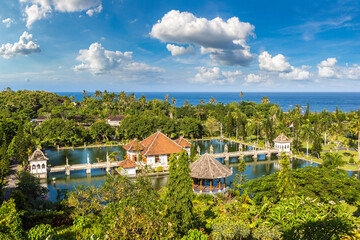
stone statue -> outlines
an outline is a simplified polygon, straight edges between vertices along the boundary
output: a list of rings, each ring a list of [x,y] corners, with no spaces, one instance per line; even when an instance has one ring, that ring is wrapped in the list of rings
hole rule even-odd
[[[229,145],[225,144],[224,151],[225,152],[227,153],[228,151],[228,146]]]
[[[241,152],[243,150],[242,141],[239,145],[239,152]]]
[[[70,165],[68,163],[68,157],[66,155],[66,165]]]
[[[197,148],[197,152],[199,156],[201,152],[201,150],[198,144]]]
[[[87,156],[87,164],[90,164],[89,155],[88,153]]]
[[[254,142],[253,147],[253,151],[256,151],[256,144]]]
[[[210,145],[210,154],[213,154],[214,152],[213,147],[214,146]]]

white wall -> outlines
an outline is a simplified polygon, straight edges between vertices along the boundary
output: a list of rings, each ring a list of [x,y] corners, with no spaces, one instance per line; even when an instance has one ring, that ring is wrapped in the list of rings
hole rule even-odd
[[[274,147],[275,149],[279,149],[280,151],[289,152],[290,152],[291,148],[290,143],[281,143],[275,142]]]
[[[33,174],[40,173],[47,173],[47,161],[45,160],[41,161],[31,161],[30,164],[30,173],[35,173]]]

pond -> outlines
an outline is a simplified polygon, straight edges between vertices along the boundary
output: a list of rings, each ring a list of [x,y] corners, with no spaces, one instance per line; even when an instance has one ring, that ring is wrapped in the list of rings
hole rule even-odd
[[[120,146],[110,146],[108,147],[103,147],[76,149],[53,150],[47,150],[45,151],[49,159],[48,165],[52,166],[65,165],[67,156],[70,165],[83,163],[87,163],[87,155],[89,155],[90,162],[93,163],[100,161],[105,161],[107,152],[108,153],[118,152],[118,158],[121,159],[127,152]],[[72,171],[70,176],[65,176],[64,172],[58,173],[53,173],[49,174],[49,180],[44,183],[48,188],[49,192],[48,196],[50,200],[55,201],[57,194],[57,189],[72,189],[79,184],[100,186],[105,182],[106,178],[105,170],[99,169],[92,169],[91,176],[86,174],[86,170]],[[260,155],[259,160],[255,163],[250,157],[246,157],[245,161],[249,163],[245,172],[249,179],[253,179],[276,172],[281,171],[276,157],[272,157],[271,161],[266,161],[265,155]],[[214,153],[224,152],[225,144],[228,144],[228,151],[231,152],[238,151],[239,147],[239,143],[216,140],[207,140],[205,141],[200,141],[195,143],[195,147],[199,146],[202,154],[210,151],[210,145],[213,146]],[[227,178],[225,182],[229,185],[234,179],[234,175],[238,173],[238,158],[234,157],[229,159],[229,163],[228,167],[233,167],[233,175]],[[162,187],[167,185],[168,176],[161,176],[163,177],[150,178],[156,189],[160,189]],[[311,165],[310,162],[299,160],[293,160],[290,166],[294,169],[300,168]],[[248,147],[244,145],[242,150],[251,150],[252,146]],[[225,165],[225,163],[223,158],[216,159]],[[357,172],[350,172],[349,175],[352,176]],[[55,177],[57,179],[54,183],[51,179]],[[314,163],[315,167],[318,164]]]

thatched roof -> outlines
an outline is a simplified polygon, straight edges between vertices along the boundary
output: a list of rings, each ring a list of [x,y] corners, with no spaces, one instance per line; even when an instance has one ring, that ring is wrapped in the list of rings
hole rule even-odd
[[[291,143],[291,139],[290,139],[282,133],[274,140],[274,142],[285,143]]]
[[[218,161],[211,155],[207,154],[203,154],[200,158],[190,165],[191,173],[190,177],[191,176],[192,178],[203,179],[215,179],[224,178],[232,175],[232,170],[226,167]]]
[[[38,148],[37,148],[29,158],[29,161],[35,161],[48,160],[48,159],[42,151]]]

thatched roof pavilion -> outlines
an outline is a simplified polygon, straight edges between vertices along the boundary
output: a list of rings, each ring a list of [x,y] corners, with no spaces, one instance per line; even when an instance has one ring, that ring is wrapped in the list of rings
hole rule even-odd
[[[226,167],[218,161],[210,154],[203,154],[200,158],[190,165],[191,174],[190,175],[193,180],[193,191],[201,193],[209,193],[211,194],[217,192],[224,192],[226,189],[225,178],[232,175],[232,170]],[[220,181],[223,179],[223,182]]]

